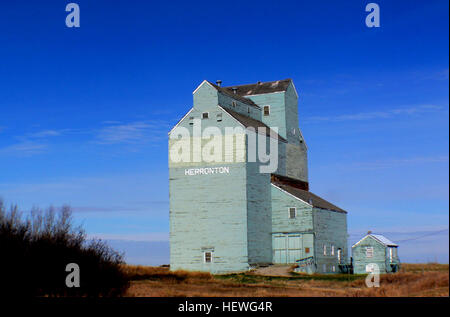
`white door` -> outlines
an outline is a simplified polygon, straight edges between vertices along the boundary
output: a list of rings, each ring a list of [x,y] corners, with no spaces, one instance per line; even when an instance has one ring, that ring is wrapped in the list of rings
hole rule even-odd
[[[302,236],[299,234],[277,234],[273,236],[273,262],[281,264],[294,263],[298,260],[302,258],[302,251],[303,245]]]

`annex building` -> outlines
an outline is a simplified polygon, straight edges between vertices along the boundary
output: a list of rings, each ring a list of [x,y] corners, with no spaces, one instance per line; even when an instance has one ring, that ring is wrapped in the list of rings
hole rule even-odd
[[[327,273],[339,273],[341,264],[347,263],[347,212],[310,191],[308,176],[307,146],[299,126],[298,95],[292,79],[225,87],[219,82],[213,83],[204,80],[193,93],[193,106],[169,133],[170,254],[170,270],[182,269],[218,273],[245,271],[257,266],[281,263],[298,263],[300,271]],[[255,134],[260,141],[256,142],[257,152],[266,144],[267,153],[276,149],[276,160],[252,160],[255,155],[252,146]],[[203,158],[202,154],[212,154],[208,142],[213,139],[220,143],[213,150],[217,156]],[[276,167],[264,172],[262,167],[269,165],[276,161]],[[179,154],[184,151],[186,155],[173,159],[174,153]],[[246,132],[254,128],[254,135]],[[233,132],[230,143],[230,127]]]

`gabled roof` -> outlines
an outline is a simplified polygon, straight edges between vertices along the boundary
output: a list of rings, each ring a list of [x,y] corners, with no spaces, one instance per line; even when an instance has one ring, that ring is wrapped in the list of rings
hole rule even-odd
[[[238,94],[235,94],[235,93],[224,88],[216,85],[208,81],[207,80],[208,83],[220,92],[224,94],[241,102],[256,108],[259,109],[261,108],[255,103],[251,100],[247,98],[245,98]]]
[[[374,239],[385,246],[389,246],[398,247],[398,244],[395,243],[388,239],[382,235],[378,234],[368,234],[365,236],[352,246],[352,248],[367,238],[370,237]]]
[[[342,213],[347,213],[346,211],[336,206],[322,198],[314,194],[309,191],[304,190],[285,184],[272,180],[272,185],[282,190],[295,197],[312,206],[318,208],[325,209]]]
[[[219,106],[221,108],[240,123],[246,128],[252,127],[256,129],[255,130],[257,133],[259,127],[264,127],[266,132],[266,136],[270,137],[270,130],[276,136],[277,136],[279,140],[283,142],[287,142],[286,140],[274,131],[270,129],[267,125],[260,121],[247,116],[241,114],[237,112],[227,108]]]
[[[236,86],[222,87],[234,95],[233,88],[236,88],[236,94],[242,96],[246,96],[271,93],[286,91],[289,85],[292,80],[290,79],[286,79],[282,80],[266,82],[261,82],[250,84]]]

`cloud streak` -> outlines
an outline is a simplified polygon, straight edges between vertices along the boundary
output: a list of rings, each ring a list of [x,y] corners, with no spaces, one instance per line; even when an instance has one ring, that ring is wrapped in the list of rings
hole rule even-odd
[[[167,138],[166,133],[170,126],[168,122],[156,120],[150,120],[148,121],[139,121],[128,123],[109,122],[109,125],[97,131],[95,138],[95,143],[102,144],[144,144],[150,142],[159,141]]]
[[[137,241],[135,242],[142,241],[150,242],[161,241],[169,241],[169,232],[149,232],[147,233],[136,233],[124,234],[102,233],[97,233],[89,234],[88,239],[116,240],[127,241]]]
[[[333,122],[356,121],[360,121],[378,119],[387,119],[399,116],[411,116],[417,114],[435,112],[441,111],[444,109],[442,106],[432,105],[421,105],[405,108],[398,108],[389,110],[381,111],[367,112],[363,112],[352,114],[347,114],[332,116],[318,116],[306,117],[303,121],[307,123],[312,122]]]
[[[378,160],[380,161],[365,162],[357,163],[359,162],[352,163],[352,166],[358,169],[368,170],[375,169],[384,169],[397,167],[401,166],[428,163],[449,163],[449,157],[444,155],[440,156],[422,157],[405,158],[403,159]]]
[[[27,141],[23,141],[0,149],[0,155],[8,155],[27,156],[31,156],[37,154],[43,153],[47,148],[47,144],[41,143],[42,142]]]

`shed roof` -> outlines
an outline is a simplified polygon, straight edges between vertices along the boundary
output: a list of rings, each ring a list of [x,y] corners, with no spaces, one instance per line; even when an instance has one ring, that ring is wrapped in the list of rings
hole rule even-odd
[[[309,191],[304,190],[279,182],[272,180],[272,184],[277,187],[288,193],[305,202],[317,208],[325,209],[342,213],[347,213],[346,211],[338,207],[324,199],[316,195]]]
[[[251,84],[223,87],[227,90],[234,95],[233,88],[236,88],[236,94],[242,96],[246,96],[271,93],[286,91],[289,85],[292,80],[290,79],[281,80],[266,82],[260,82]]]
[[[359,244],[361,242],[368,237],[370,237],[374,239],[385,246],[389,246],[398,247],[398,244],[395,243],[390,240],[384,236],[379,234],[368,234],[365,236],[352,246],[352,248]]]

